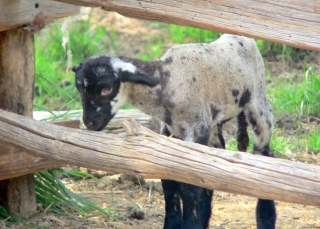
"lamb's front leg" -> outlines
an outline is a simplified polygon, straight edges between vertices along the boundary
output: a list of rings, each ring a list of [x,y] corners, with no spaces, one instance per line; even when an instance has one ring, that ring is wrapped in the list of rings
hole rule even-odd
[[[209,220],[211,216],[211,204],[213,193],[214,191],[203,188],[189,184],[184,183],[180,183],[180,189],[181,197],[183,204],[183,224],[182,229],[207,229],[209,225]]]
[[[164,194],[165,204],[165,216],[164,229],[181,229],[182,223],[182,215],[180,197],[180,182],[175,181],[171,180],[161,180]],[[166,136],[170,136],[171,134],[169,130],[165,124],[161,129],[161,134]]]
[[[207,229],[209,226],[209,221],[211,216],[212,210],[211,204],[213,195],[213,190],[209,190],[205,188],[199,187],[190,184],[182,183],[180,185],[181,190],[180,193],[182,199],[183,205],[183,224],[182,229]],[[209,135],[210,134],[206,134],[196,138],[195,142],[204,145],[208,145]],[[224,144],[221,141],[220,144]]]
[[[180,200],[180,182],[175,181],[171,180],[162,180],[162,185],[164,194],[165,202],[165,218],[164,229],[180,229],[182,225],[182,216]]]

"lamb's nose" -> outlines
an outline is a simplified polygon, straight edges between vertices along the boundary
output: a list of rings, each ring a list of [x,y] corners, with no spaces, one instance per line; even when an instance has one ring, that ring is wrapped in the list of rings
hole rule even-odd
[[[93,121],[88,120],[84,120],[84,123],[87,128],[90,129],[93,127],[94,123]]]

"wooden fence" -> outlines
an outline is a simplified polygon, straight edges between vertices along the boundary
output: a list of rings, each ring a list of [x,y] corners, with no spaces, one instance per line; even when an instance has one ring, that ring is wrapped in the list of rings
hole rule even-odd
[[[286,44],[296,47],[320,51],[320,0],[280,0],[276,1],[268,0],[264,1],[246,0],[226,0],[218,1],[208,0],[204,1],[192,0],[177,1],[163,0],[103,0],[44,0],[40,1],[30,0],[13,1],[9,0],[0,0],[0,109],[7,110],[23,115],[31,116],[32,108],[34,73],[34,46],[32,33],[39,31],[47,24],[58,18],[78,13],[79,9],[76,5],[100,7],[104,10],[115,11],[123,15],[136,18],[193,26],[199,28],[248,36]],[[0,182],[0,204],[9,210],[25,217],[29,217],[36,212],[35,195],[33,188],[33,175],[20,175],[31,173],[42,169],[46,169],[61,165],[52,159],[58,159],[63,162],[69,162],[57,158],[53,158],[49,155],[37,154],[47,158],[42,160],[25,152],[35,153],[26,146],[20,145],[18,149],[7,145],[8,140],[2,135],[1,154],[5,159],[3,163],[10,161],[17,166],[15,171],[9,176],[2,178],[10,178]],[[10,145],[15,145],[26,140],[27,136],[17,135],[15,140],[10,141]],[[204,180],[205,186],[222,190],[226,189],[215,184],[206,186],[210,179],[209,177]],[[162,174],[159,168],[151,172],[157,177],[173,176]],[[201,185],[199,183],[205,174],[198,175],[198,179],[191,179],[190,183]],[[63,153],[63,141],[59,141],[57,155]],[[0,171],[6,171],[7,166],[13,169],[13,166],[5,165],[0,161]],[[8,119],[3,119],[3,125],[13,129],[11,121],[7,123]],[[320,175],[315,167],[309,167],[312,171],[309,175]],[[318,180],[309,181],[312,187],[318,187]],[[320,203],[310,198],[311,201],[304,200],[300,203]],[[39,126],[46,125],[33,121],[31,125]],[[301,186],[296,186],[294,192],[300,193]],[[167,171],[174,171],[179,174],[173,167],[167,167]],[[176,175],[178,180],[184,180],[181,175]],[[259,193],[259,197],[265,197],[266,193]],[[238,193],[251,194],[247,190]],[[239,155],[244,158],[243,154],[234,154],[235,158]],[[44,133],[37,133],[45,139]],[[44,152],[48,152],[49,148],[43,148]],[[245,188],[242,183],[243,188],[250,190],[254,187]],[[289,196],[284,191],[283,196]],[[29,163],[38,161],[42,163]],[[24,166],[24,170],[18,170]],[[276,179],[269,182],[274,183]]]

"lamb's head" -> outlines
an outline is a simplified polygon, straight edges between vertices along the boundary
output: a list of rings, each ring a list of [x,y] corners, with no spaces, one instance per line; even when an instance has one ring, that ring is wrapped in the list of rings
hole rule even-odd
[[[123,60],[119,57],[104,55],[92,57],[73,67],[72,69],[76,74],[75,84],[80,93],[83,107],[83,121],[87,128],[91,130],[102,130],[109,122],[116,113],[126,102],[126,96],[121,94],[121,84],[127,82],[142,84],[152,87],[158,84],[158,80],[147,76],[135,66],[131,63]]]

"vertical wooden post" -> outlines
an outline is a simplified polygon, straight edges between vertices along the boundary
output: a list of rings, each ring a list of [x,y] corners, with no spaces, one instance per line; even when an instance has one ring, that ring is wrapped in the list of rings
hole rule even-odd
[[[26,116],[32,117],[33,103],[34,73],[34,39],[32,34],[28,34],[19,30],[7,30],[9,31],[0,32],[0,108],[6,110]],[[36,203],[33,173],[16,178],[0,181],[0,204],[8,210],[26,218],[30,217],[36,213]],[[9,154],[12,149],[10,145],[0,149],[1,150],[5,150]]]

